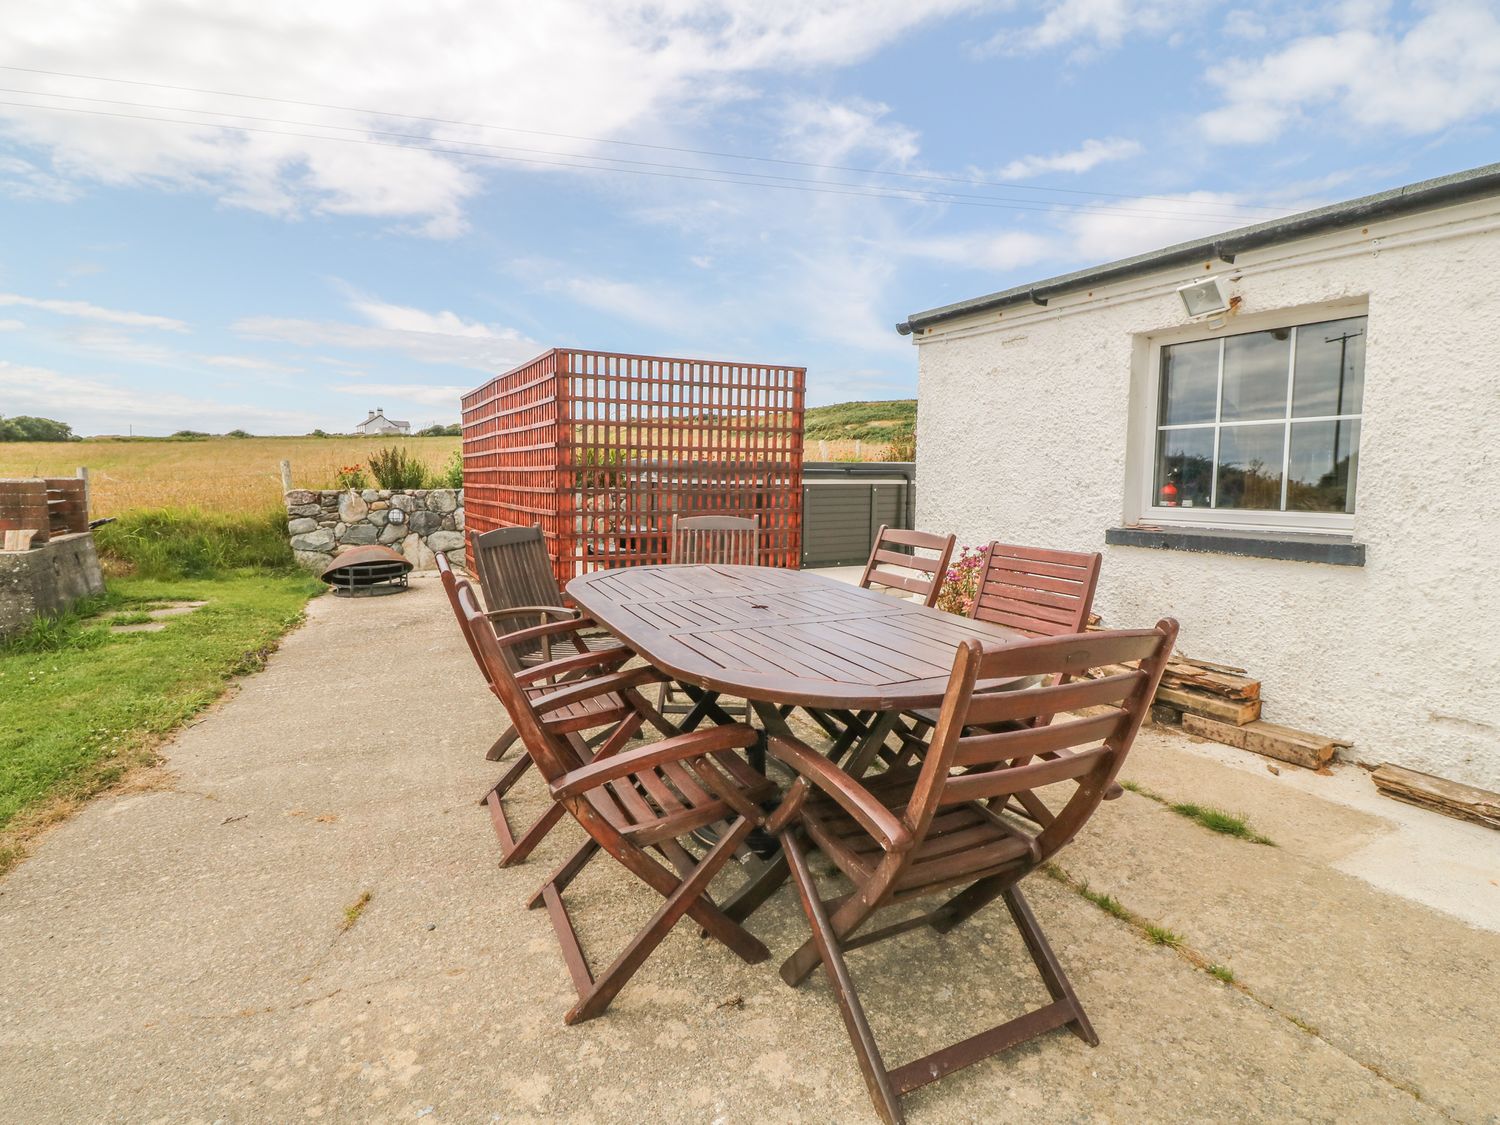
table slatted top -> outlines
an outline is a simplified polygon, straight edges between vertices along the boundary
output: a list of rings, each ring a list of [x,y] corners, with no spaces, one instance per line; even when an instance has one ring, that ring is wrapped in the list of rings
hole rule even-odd
[[[807,572],[765,567],[696,565],[635,567],[587,574],[571,580],[567,590],[579,605],[637,653],[683,682],[734,696],[812,707],[875,710],[937,706],[941,701],[959,643],[972,637],[990,645],[1023,639],[1021,634]]]

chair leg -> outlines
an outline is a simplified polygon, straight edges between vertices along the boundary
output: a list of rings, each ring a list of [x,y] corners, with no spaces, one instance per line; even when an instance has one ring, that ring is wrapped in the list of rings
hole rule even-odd
[[[524,861],[541,841],[561,819],[565,811],[564,807],[555,801],[524,834],[508,848],[502,847],[501,867],[511,867]],[[492,806],[492,814],[504,819],[503,811],[495,812],[500,804],[497,797]]]
[[[726,900],[721,908],[724,914],[735,922],[743,922],[786,882],[789,874],[789,867],[784,854],[778,854],[765,868],[736,893]]]
[[[492,795],[502,797],[508,792],[532,764],[529,754],[523,754],[479,800],[479,805],[483,806],[488,804]]]
[[[486,753],[486,760],[493,761],[500,761],[508,750],[517,740],[519,736],[515,728],[511,727],[504,732],[492,745]]]
[[[735,825],[708,853],[689,876],[678,883],[649,923],[594,983],[592,987],[565,1016],[565,1022],[572,1025],[601,1015],[612,1000],[671,930],[704,896],[711,881],[749,830],[751,822],[741,817]]]
[[[1060,964],[1045,937],[1030,907],[1017,886],[1012,885],[1002,892],[1013,920],[1054,1001],[1064,1002],[1072,1008],[1073,1018],[1067,1025],[1077,1036],[1090,1046],[1097,1046],[1099,1040]]]
[[[843,958],[838,936],[825,911],[795,831],[782,835],[783,849],[812,931],[814,942],[836,998],[862,1074],[877,1113],[887,1125],[897,1125],[905,1120],[899,1098],[893,1090],[883,1061]]]

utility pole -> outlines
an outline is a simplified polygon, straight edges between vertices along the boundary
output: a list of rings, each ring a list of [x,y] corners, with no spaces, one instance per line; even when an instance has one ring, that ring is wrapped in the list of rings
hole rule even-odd
[[[1361,330],[1360,332],[1347,332],[1339,336],[1325,338],[1325,343],[1339,342],[1340,346],[1340,356],[1337,398],[1335,414],[1341,416],[1344,412],[1343,407],[1345,390],[1347,351],[1348,340],[1364,335]],[[1333,470],[1336,479],[1339,460],[1340,430],[1342,422],[1335,421],[1333,456]],[[1347,474],[1344,482],[1347,490]]]

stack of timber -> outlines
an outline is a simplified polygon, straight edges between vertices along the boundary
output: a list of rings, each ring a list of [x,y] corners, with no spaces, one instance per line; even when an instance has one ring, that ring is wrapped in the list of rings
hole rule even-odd
[[[1491,792],[1392,764],[1386,762],[1373,771],[1372,778],[1379,792],[1389,797],[1436,811],[1446,815],[1500,830],[1500,794]]]
[[[1347,746],[1347,742],[1261,720],[1261,684],[1241,668],[1175,655],[1169,662],[1152,704],[1152,721],[1158,724],[1180,725],[1187,733],[1317,771],[1326,769],[1340,747]],[[1126,669],[1112,666],[1099,670],[1103,674],[1117,673]]]

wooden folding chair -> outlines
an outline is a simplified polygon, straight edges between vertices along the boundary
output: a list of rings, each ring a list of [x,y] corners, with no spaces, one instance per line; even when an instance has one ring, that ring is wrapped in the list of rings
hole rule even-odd
[[[504,634],[494,628],[492,616],[483,613],[477,625],[462,610],[464,594],[477,605],[468,582],[457,576],[440,553],[438,565],[444,588],[466,641],[492,693],[500,695],[484,657],[478,633],[498,640],[500,650],[521,690],[536,699],[598,676],[614,675],[633,654],[622,646],[583,651],[522,669],[519,653],[534,651],[536,639],[570,639],[569,631],[584,628],[593,623],[577,615],[562,621]],[[546,718],[551,730],[577,744],[577,753],[585,760],[593,757],[590,742],[582,738],[583,732],[606,728],[591,738],[595,744],[605,739],[628,717],[638,715],[664,734],[673,736],[677,731],[639,696],[640,708],[635,700],[608,691],[551,709]],[[563,811],[554,805],[527,830],[517,835],[504,808],[504,798],[534,763],[524,748],[519,758],[481,798],[479,804],[487,807],[501,848],[501,867],[521,863],[559,820]],[[486,756],[497,761],[518,737],[513,724]],[[662,675],[642,668],[642,682],[660,681]]]
[[[674,564],[759,565],[759,517],[711,515],[685,517],[673,514],[669,550],[669,561]],[[691,717],[684,729],[694,729],[703,717],[712,717],[720,723],[736,719],[749,719],[749,704],[721,704],[717,694],[668,683],[663,685],[656,704],[664,715],[687,715]],[[685,702],[679,697],[685,692],[690,700]]]
[[[787,737],[772,737],[769,751],[800,775],[767,827],[779,837],[813,934],[785,963],[780,973],[794,987],[823,963],[876,1110],[885,1122],[902,1122],[901,1095],[1045,1032],[1064,1026],[1092,1046],[1098,1039],[1019,887],[1022,878],[1052,858],[1088,821],[1119,771],[1148,708],[1177,634],[1177,623],[1166,618],[1154,630],[1118,631],[1040,639],[986,648],[971,640],[960,646],[933,737],[921,764],[888,770],[862,786],[805,744]],[[884,1064],[845,962],[845,952],[925,924],[944,934],[998,897],[1002,898],[1052,998],[1050,1004],[891,1070]],[[807,864],[808,843],[822,851],[854,886],[851,892],[824,902]],[[864,934],[857,932],[880,910],[926,897],[956,892],[933,911]],[[1037,676],[1046,686],[1011,692],[975,692],[976,681]],[[1101,678],[1059,682],[1093,668],[1120,663],[1130,668]],[[1052,786],[1074,783],[1061,807]]]
[[[473,535],[471,541],[476,573],[483,591],[489,620],[504,633],[514,632],[528,625],[579,619],[578,609],[567,606],[555,578],[540,527],[509,526]],[[613,637],[596,627],[582,627],[563,635],[568,649],[575,652],[611,650],[620,647]],[[515,657],[523,667],[533,667],[552,660],[555,636],[545,635],[515,650]],[[518,738],[513,728],[505,731],[487,756],[497,762]]]
[[[957,537],[881,525],[858,585],[866,589],[883,589],[897,596],[914,597],[930,608],[936,604],[953,552]],[[809,716],[822,727],[832,740],[830,755],[837,762],[855,745],[867,745],[874,749],[883,744],[883,734],[872,727],[878,718],[870,713],[857,714],[849,711],[808,710]],[[883,721],[894,727],[893,716]]]
[[[526,691],[502,651],[508,640],[486,630],[471,591],[460,586],[457,596],[477,641],[481,659],[519,729],[525,747],[548,784],[559,809],[573,815],[590,839],[554,872],[530,900],[529,907],[547,909],[579,998],[564,1019],[571,1024],[599,1015],[676,923],[685,915],[744,960],[753,964],[770,956],[764,945],[715,906],[707,891],[712,880],[749,832],[765,820],[758,804],[772,796],[776,789],[734,752],[754,744],[757,732],[740,723],[672,737],[628,751],[623,747],[639,731],[649,710],[638,690],[657,679],[649,669],[623,670],[580,684],[566,683],[541,696]],[[564,890],[601,848],[665,900],[656,915],[598,977],[588,964],[562,897]],[[589,763],[549,718],[563,709],[617,696],[633,706]],[[728,828],[702,859],[695,859],[680,840],[696,828],[727,820]]]

